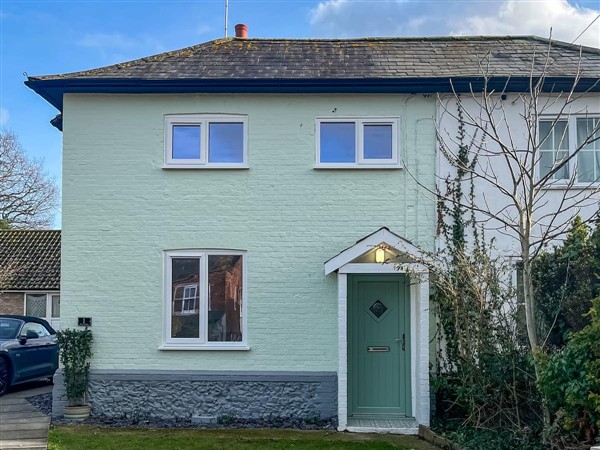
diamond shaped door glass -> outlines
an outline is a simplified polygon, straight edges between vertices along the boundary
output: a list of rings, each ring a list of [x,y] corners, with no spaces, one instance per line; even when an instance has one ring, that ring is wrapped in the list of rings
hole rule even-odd
[[[373,315],[377,318],[380,318],[387,310],[388,309],[380,300],[376,300],[370,307],[369,309]]]

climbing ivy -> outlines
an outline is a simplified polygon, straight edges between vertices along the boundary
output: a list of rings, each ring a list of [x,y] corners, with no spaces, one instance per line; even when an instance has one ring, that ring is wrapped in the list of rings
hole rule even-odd
[[[445,155],[457,172],[446,179],[442,187],[447,191],[438,195],[439,234],[442,250],[435,255],[432,300],[437,316],[437,365],[432,384],[436,390],[437,419],[447,424],[457,418],[465,429],[496,429],[515,437],[515,442],[502,438],[516,449],[526,434],[534,434],[542,427],[538,415],[539,403],[531,355],[526,342],[517,331],[517,308],[515,288],[511,283],[514,266],[495,250],[493,240],[488,242],[483,230],[478,226],[474,210],[475,194],[472,173],[478,161],[472,147],[478,145],[476,133],[468,143],[459,98],[457,148],[455,153]],[[442,151],[449,151],[441,144]]]

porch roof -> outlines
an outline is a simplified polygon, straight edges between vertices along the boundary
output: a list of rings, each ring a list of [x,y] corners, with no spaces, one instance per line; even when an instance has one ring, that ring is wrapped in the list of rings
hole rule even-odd
[[[426,259],[424,252],[411,242],[399,235],[391,231],[386,227],[381,227],[380,229],[360,239],[353,245],[340,252],[340,253],[325,262],[325,274],[327,275],[339,269],[343,266],[355,260],[361,256],[378,247],[382,246],[395,250],[397,253],[406,255],[412,259],[419,261]]]

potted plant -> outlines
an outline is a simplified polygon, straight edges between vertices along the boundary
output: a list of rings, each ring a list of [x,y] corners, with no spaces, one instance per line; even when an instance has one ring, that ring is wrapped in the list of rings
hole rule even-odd
[[[90,407],[86,402],[85,398],[88,385],[90,364],[88,359],[92,356],[91,349],[93,339],[92,332],[88,330],[65,329],[57,332],[57,339],[60,351],[60,357],[66,389],[68,404],[64,409],[64,418],[72,420],[84,420],[90,416]]]

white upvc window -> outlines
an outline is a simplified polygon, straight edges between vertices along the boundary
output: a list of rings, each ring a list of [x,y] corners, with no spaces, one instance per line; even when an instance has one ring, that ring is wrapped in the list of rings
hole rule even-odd
[[[248,350],[246,332],[246,312],[247,308],[246,293],[246,252],[237,250],[174,250],[165,252],[164,261],[164,335],[163,344],[160,348],[164,350]]]
[[[239,115],[215,115],[193,114],[165,115],[164,152],[164,168],[188,168],[239,169],[248,167],[247,154],[247,141],[248,123],[247,116]]]
[[[559,186],[568,183],[575,173],[575,184],[581,186],[600,183],[600,116],[581,116],[573,115],[565,118],[549,117],[543,117],[539,119],[538,140],[540,144],[539,167],[539,176],[542,177],[548,174],[561,161],[578,151],[577,155],[552,175],[551,180],[554,185]]]
[[[58,329],[60,325],[60,293],[58,292],[43,293],[37,292],[29,292],[24,294],[24,314],[29,316],[38,317],[46,320],[53,328]]]
[[[365,168],[369,169],[382,168],[401,168],[399,143],[400,121],[399,117],[342,117],[328,118],[316,118],[316,159],[315,168]]]

